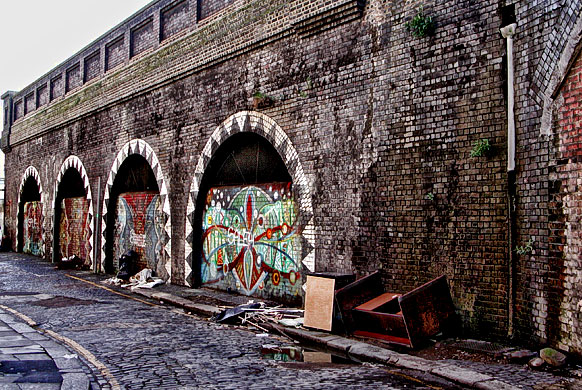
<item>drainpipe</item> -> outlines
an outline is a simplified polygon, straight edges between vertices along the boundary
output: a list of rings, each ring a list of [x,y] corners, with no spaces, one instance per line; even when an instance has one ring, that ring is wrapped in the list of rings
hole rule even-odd
[[[514,72],[513,49],[513,35],[515,34],[517,25],[513,23],[500,29],[502,36],[506,39],[507,55],[507,84],[508,88],[507,95],[507,143],[508,147],[507,151],[508,193],[508,285],[508,336],[512,337],[514,332],[515,300],[515,274],[514,243],[516,235],[515,212],[516,181],[515,166],[515,128],[514,105]]]

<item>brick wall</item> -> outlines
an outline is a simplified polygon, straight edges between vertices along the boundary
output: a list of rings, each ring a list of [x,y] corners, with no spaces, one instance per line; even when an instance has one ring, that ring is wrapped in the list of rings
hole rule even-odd
[[[81,69],[79,64],[77,63],[67,70],[65,74],[65,92],[69,92],[82,85]]]
[[[155,38],[153,28],[153,19],[148,19],[138,26],[131,30],[130,38],[131,40],[131,46],[130,55],[133,56],[137,55],[153,47],[155,42]]]
[[[41,85],[37,90],[37,107],[43,106],[49,102],[49,90],[47,86],[48,85]]]
[[[101,52],[97,51],[85,58],[84,63],[84,83],[95,78],[100,74],[100,70],[101,60],[100,53]]]
[[[61,74],[50,80],[50,100],[53,100],[63,95],[65,90],[64,87],[64,82],[63,77]]]
[[[204,160],[204,149],[215,129],[234,113],[256,109],[276,122],[296,150],[313,206],[315,266],[317,271],[348,271],[362,275],[380,269],[386,288],[401,293],[445,273],[466,333],[502,340],[513,332],[521,340],[544,341],[576,351],[582,350],[573,338],[568,339],[560,329],[574,323],[573,296],[564,295],[567,285],[560,285],[564,263],[556,261],[564,252],[573,259],[576,247],[575,226],[566,222],[577,200],[566,179],[576,167],[565,167],[557,153],[570,153],[577,148],[559,146],[577,144],[564,129],[554,141],[540,136],[542,108],[531,88],[543,91],[548,77],[535,77],[538,67],[549,67],[555,60],[546,49],[558,15],[556,2],[547,1],[547,10],[516,2],[516,17],[520,29],[515,39],[516,63],[516,108],[518,135],[515,212],[515,245],[522,245],[535,236],[534,253],[518,256],[510,246],[506,147],[505,42],[499,33],[502,12],[499,2],[427,2],[423,9],[438,22],[434,37],[414,38],[404,25],[416,12],[417,4],[403,3],[397,7],[373,0],[368,1],[361,14],[358,1],[274,1],[260,0],[238,5],[181,38],[128,62],[96,83],[55,101],[12,125],[12,151],[7,154],[7,199],[16,199],[23,171],[31,164],[38,168],[49,202],[61,161],[73,153],[85,164],[94,195],[99,177],[104,187],[117,154],[128,141],[138,138],[148,143],[155,153],[168,190],[170,207],[172,282],[186,284],[186,238],[189,190],[198,161]],[[482,157],[470,157],[475,141],[488,138],[493,149]],[[12,235],[16,228],[16,201],[7,206],[7,231]],[[110,45],[105,63],[118,65],[125,51]],[[253,108],[253,96],[258,92],[269,97],[267,104]],[[546,321],[558,308],[565,309],[567,318],[556,322]],[[567,106],[556,126],[567,126],[567,113],[577,108]],[[46,240],[50,240],[52,217],[45,217]],[[159,19],[173,26],[170,8]],[[569,235],[571,249],[565,249],[560,237]],[[119,37],[119,32],[102,41],[103,46]],[[146,14],[127,28],[132,28],[150,17]],[[161,37],[175,29],[160,28]],[[557,34],[556,43],[568,41]]]
[[[121,64],[126,60],[127,56],[127,50],[125,44],[124,36],[120,36],[105,46],[105,55],[106,60],[105,69],[106,71],[112,69]]]
[[[185,29],[189,25],[194,21],[188,19],[191,17],[189,10],[190,4],[187,0],[182,0],[166,8],[161,11],[161,40],[167,39]]]
[[[235,0],[198,0],[198,6],[199,10],[198,19],[201,20],[206,18],[214,14],[223,9],[229,5],[235,2]]]

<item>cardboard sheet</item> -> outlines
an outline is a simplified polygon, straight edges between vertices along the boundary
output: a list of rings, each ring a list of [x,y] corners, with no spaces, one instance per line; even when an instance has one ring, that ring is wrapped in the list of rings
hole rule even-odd
[[[304,326],[329,331],[331,331],[332,327],[334,294],[335,294],[335,280],[331,278],[325,278],[308,275],[307,279],[304,320]]]

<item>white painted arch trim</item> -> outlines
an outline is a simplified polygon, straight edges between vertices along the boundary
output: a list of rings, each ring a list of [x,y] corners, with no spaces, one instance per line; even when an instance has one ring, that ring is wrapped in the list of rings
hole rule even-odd
[[[208,140],[198,160],[192,181],[188,198],[187,219],[185,229],[185,256],[184,279],[187,284],[191,285],[193,266],[193,247],[192,242],[193,238],[195,205],[203,175],[213,154],[225,140],[236,133],[245,132],[253,132],[266,138],[278,152],[285,164],[292,178],[294,191],[298,198],[300,210],[300,223],[303,228],[303,236],[308,242],[310,247],[307,254],[302,261],[303,265],[310,271],[315,271],[315,229],[313,215],[312,199],[308,180],[300,161],[299,156],[289,137],[273,119],[261,113],[254,111],[242,111],[228,117],[222,124],[217,127]]]
[[[44,223],[45,223],[48,210],[45,206],[45,197],[40,178],[39,172],[33,165],[27,167],[22,177],[20,182],[18,194],[17,213],[17,224],[16,229],[19,230],[18,223],[20,219],[20,207],[21,199],[24,187],[26,181],[29,177],[33,177],[35,180],[39,189],[40,197],[40,201],[43,206],[43,222],[41,227],[42,231],[41,234],[43,241],[43,256],[46,251],[46,245]],[[16,248],[18,248],[20,244],[19,239],[19,235],[17,232],[16,237]]]
[[[94,214],[91,189],[87,173],[83,164],[79,157],[72,155],[66,158],[61,167],[57,176],[53,194],[52,206],[54,211],[56,205],[57,193],[59,186],[66,171],[70,168],[77,170],[81,177],[89,206],[87,218],[87,225],[89,228],[89,241],[92,249],[94,244],[95,221]],[[93,249],[89,253],[89,259],[92,270],[93,269],[94,263],[94,258]],[[55,223],[59,223],[59,221],[55,221]],[[52,229],[55,229],[54,225]]]
[[[171,258],[171,215],[168,194],[168,187],[159,161],[156,154],[151,146],[145,141],[141,139],[133,139],[125,144],[118,153],[111,167],[107,181],[102,206],[102,225],[101,232],[102,236],[101,257],[101,263],[100,268],[103,273],[105,271],[104,266],[106,242],[107,216],[107,212],[113,184],[118,171],[125,159],[132,155],[140,155],[145,158],[152,170],[156,179],[159,188],[166,222],[164,228],[166,235],[164,242],[164,267],[168,275],[168,281],[170,281],[172,273]]]

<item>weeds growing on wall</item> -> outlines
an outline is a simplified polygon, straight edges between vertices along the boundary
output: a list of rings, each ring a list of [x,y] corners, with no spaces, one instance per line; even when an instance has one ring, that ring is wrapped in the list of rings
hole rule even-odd
[[[470,154],[471,157],[479,157],[484,156],[490,151],[491,147],[491,146],[488,139],[480,139],[475,142]]]
[[[423,8],[422,6],[418,9],[418,13],[409,21],[405,25],[407,29],[411,32],[413,36],[419,37],[423,37],[428,36],[433,34],[435,29],[435,24],[432,17],[424,14]]]

